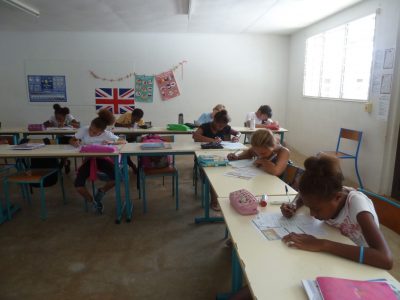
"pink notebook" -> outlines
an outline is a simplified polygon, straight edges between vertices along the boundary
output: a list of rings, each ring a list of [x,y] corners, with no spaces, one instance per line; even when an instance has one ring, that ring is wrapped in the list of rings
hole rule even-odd
[[[362,281],[337,278],[329,277],[317,277],[317,282],[324,300],[356,300],[360,299],[365,300],[397,300],[396,295],[388,284],[384,282]]]

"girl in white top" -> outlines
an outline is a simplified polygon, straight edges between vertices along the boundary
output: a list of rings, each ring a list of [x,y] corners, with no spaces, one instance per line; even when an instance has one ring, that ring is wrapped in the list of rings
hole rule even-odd
[[[87,201],[92,204],[95,210],[99,213],[103,213],[103,208],[102,199],[107,191],[115,186],[115,180],[114,165],[113,161],[108,158],[96,158],[96,166],[99,171],[106,174],[109,180],[105,182],[104,186],[98,189],[94,197],[88,191],[85,186],[86,181],[90,174],[90,168],[91,160],[85,160],[78,170],[77,176],[74,183],[77,190],[84,198]],[[70,142],[73,146],[78,147],[82,144],[106,144],[113,143],[122,144],[126,142],[111,132],[106,130],[106,127],[111,125],[114,123],[115,119],[114,115],[109,111],[104,109],[99,111],[98,117],[93,120],[92,121],[90,126],[86,126],[80,129],[71,140]]]
[[[311,235],[291,233],[282,239],[288,246],[304,250],[320,252],[325,252],[359,262],[386,269],[391,269],[393,264],[391,252],[379,228],[379,221],[372,202],[366,195],[353,189],[342,186],[343,178],[338,159],[325,155],[317,157],[309,157],[305,162],[305,171],[302,175],[299,184],[300,198],[302,202],[295,205],[285,204],[280,207],[283,215],[289,218],[294,215],[295,211],[303,204],[309,208],[311,216],[324,221],[328,224],[339,229],[342,234],[350,238],[356,245],[343,244],[323,239],[318,239]]]
[[[78,128],[79,126],[79,122],[70,114],[70,110],[66,107],[62,107],[58,104],[54,104],[53,106],[54,110],[54,115],[53,115],[43,124],[47,127],[71,127]]]

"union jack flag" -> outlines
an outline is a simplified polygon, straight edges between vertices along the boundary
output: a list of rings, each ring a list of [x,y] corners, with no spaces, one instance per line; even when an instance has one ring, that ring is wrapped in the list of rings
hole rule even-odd
[[[96,110],[104,109],[104,108],[109,110],[115,114],[122,114],[126,112],[134,110],[135,99],[134,94],[134,88],[95,88],[95,94]]]

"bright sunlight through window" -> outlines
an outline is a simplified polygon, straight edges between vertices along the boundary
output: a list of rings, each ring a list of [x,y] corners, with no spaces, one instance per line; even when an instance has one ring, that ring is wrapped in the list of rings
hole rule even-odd
[[[311,37],[307,39],[304,76],[303,95],[310,97],[356,100],[368,101],[369,88],[373,51],[373,44],[375,25],[375,14],[373,14]]]

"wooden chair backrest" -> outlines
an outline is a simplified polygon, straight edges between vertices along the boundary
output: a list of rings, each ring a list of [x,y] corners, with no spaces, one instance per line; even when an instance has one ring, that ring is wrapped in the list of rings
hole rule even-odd
[[[343,138],[358,141],[360,140],[362,133],[359,131],[348,129],[342,128],[340,133],[340,137]]]
[[[400,217],[399,219],[400,211],[400,203],[394,201],[367,191],[360,189],[363,193],[367,195],[372,201],[374,205],[376,213],[377,213],[380,223],[384,225],[399,234],[400,234]]]

